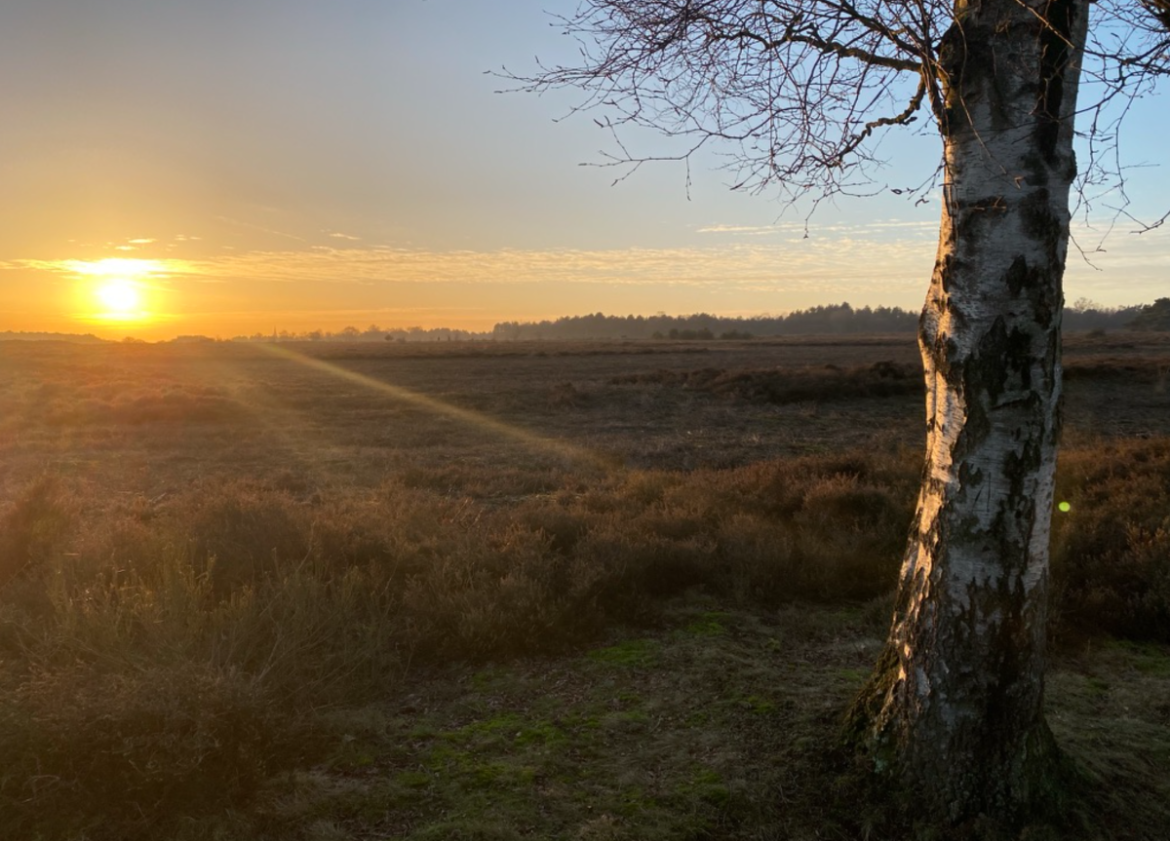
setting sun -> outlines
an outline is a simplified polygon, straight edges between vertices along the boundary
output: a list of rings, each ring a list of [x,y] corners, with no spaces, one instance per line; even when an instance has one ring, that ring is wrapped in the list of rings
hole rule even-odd
[[[105,312],[111,315],[127,317],[136,313],[140,306],[141,300],[138,288],[128,280],[122,279],[115,279],[104,283],[97,288],[96,293],[97,300],[105,307]]]
[[[108,258],[94,261],[68,260],[59,262],[60,269],[73,275],[78,282],[75,301],[79,309],[77,318],[94,323],[131,323],[139,327],[158,321],[160,317],[155,308],[158,288],[156,278],[169,276],[171,268],[167,261],[117,258]]]

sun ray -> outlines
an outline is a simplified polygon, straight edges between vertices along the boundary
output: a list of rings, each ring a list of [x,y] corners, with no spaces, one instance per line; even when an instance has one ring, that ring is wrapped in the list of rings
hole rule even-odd
[[[499,420],[476,411],[459,407],[438,399],[355,372],[329,362],[298,353],[277,344],[263,344],[258,346],[272,354],[307,367],[359,385],[410,404],[436,415],[445,416],[499,436],[517,441],[530,448],[540,450],[611,472],[619,466],[614,458],[535,433],[529,430]]]

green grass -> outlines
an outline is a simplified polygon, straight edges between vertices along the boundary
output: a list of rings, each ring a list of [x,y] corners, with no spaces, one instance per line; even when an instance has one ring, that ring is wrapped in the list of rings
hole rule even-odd
[[[631,667],[647,665],[653,660],[656,646],[652,640],[634,639],[624,641],[615,645],[590,651],[587,657],[595,662],[609,665]]]
[[[822,622],[817,609],[793,608],[763,617],[756,611],[720,609],[736,634],[696,635],[686,631],[707,612],[704,604],[683,603],[671,610],[663,627],[651,636],[625,637],[604,648],[552,659],[523,659],[495,670],[490,690],[465,669],[450,669],[418,685],[410,708],[425,711],[395,715],[395,703],[381,704],[377,727],[336,740],[335,755],[347,757],[355,740],[372,752],[372,763],[334,760],[328,773],[319,770],[274,783],[255,818],[278,837],[301,837],[313,819],[348,829],[352,837],[606,839],[793,838],[903,838],[913,836],[918,818],[894,797],[872,790],[836,747],[838,716],[879,647],[880,629],[859,615]],[[1141,674],[1147,683],[1115,700],[1085,687],[1085,672],[1102,669],[1124,673],[1138,667],[1106,646],[1061,661],[1053,673],[1048,716],[1086,777],[1086,787],[1063,825],[1030,825],[1020,838],[1156,838],[1170,816],[1166,798],[1170,793],[1170,738],[1157,702],[1135,709],[1128,701],[1164,697],[1170,676]],[[623,664],[626,653],[652,648],[656,657],[631,669]],[[624,652],[617,664],[596,658],[596,652]],[[772,642],[780,637],[787,642],[781,657]]]
[[[780,664],[761,663],[755,654],[777,631],[747,613],[735,617],[751,636],[741,642],[713,648],[708,637],[674,633],[665,628],[652,638],[630,638],[573,657],[519,662],[505,670],[489,693],[476,688],[478,682],[451,672],[425,687],[429,737],[417,738],[417,719],[405,716],[379,730],[386,749],[379,761],[397,770],[391,778],[401,787],[395,795],[402,807],[388,825],[391,837],[418,839],[443,836],[570,838],[699,838],[715,833],[735,833],[764,817],[779,819],[761,781],[809,770],[812,740],[793,748],[784,733],[768,733],[769,743],[784,753],[803,757],[803,768],[790,768],[781,756],[751,750],[761,734],[778,725],[799,737],[811,728],[807,716],[778,717],[776,707],[798,708],[799,701],[816,682],[815,674],[794,675]],[[314,791],[302,791],[296,812],[284,815],[289,832],[304,824],[303,812],[347,820],[333,809],[352,810],[352,787],[340,797],[320,779]],[[751,704],[727,703],[736,686],[752,685],[766,678],[771,698],[750,694]],[[697,614],[685,608],[667,624],[677,627]],[[832,738],[832,726],[813,726],[814,739]],[[369,784],[384,797],[384,773]],[[701,725],[695,712],[706,713]]]

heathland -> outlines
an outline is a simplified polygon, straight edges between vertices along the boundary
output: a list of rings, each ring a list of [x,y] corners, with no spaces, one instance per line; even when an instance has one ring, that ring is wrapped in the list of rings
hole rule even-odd
[[[836,742],[838,722],[880,647],[923,458],[922,370],[911,335],[713,341],[95,344],[0,341],[0,837],[28,839],[741,839],[913,837],[917,821],[912,800],[873,788]],[[1028,838],[1162,839],[1170,827],[1170,334],[1073,335],[1067,340],[1065,422],[1053,540],[1049,721],[1078,771],[1065,802],[1024,830]]]

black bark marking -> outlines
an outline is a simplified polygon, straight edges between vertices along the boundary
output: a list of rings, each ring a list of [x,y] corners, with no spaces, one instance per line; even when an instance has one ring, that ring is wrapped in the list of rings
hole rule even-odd
[[[1064,230],[1063,221],[1053,213],[1051,195],[1046,187],[1032,189],[1019,205],[1018,212],[1024,225],[1024,232],[1034,240],[1044,242],[1056,241]]]
[[[947,310],[951,318],[954,325],[955,332],[964,331],[968,329],[970,325],[969,320],[964,312],[954,304],[953,300],[948,299],[946,303]]]
[[[1005,367],[1014,370],[1018,377],[1017,389],[1030,391],[1032,386],[1031,369],[1034,356],[1032,335],[1018,328],[1013,328],[1007,338],[1004,350],[1005,357],[1004,361]]]
[[[1011,344],[1004,317],[999,315],[988,331],[981,337],[973,358],[967,365],[965,391],[975,394],[985,393],[989,396],[991,405],[995,405],[1009,384],[1010,371],[1007,364],[1015,355],[1009,352]]]
[[[966,120],[966,111],[962,98],[963,81],[968,63],[968,36],[961,19],[957,18],[939,40],[937,53],[939,66],[942,72],[942,78],[949,81],[946,86],[943,112],[940,121],[940,128],[944,136],[951,136]]]
[[[1004,282],[1014,298],[1021,299],[1028,305],[1027,311],[1034,316],[1040,329],[1047,331],[1060,315],[1063,298],[1059,274],[1049,271],[1047,267],[1030,267],[1025,258],[1021,255],[1014,260],[1004,275]],[[1029,345],[1028,352],[1032,351]]]
[[[955,271],[953,254],[947,253],[936,265],[936,272],[942,291],[949,294],[950,290],[950,280]],[[923,315],[925,316],[925,309]]]
[[[1065,76],[1068,71],[1070,34],[1072,30],[1074,11],[1074,4],[1069,0],[1051,0],[1046,11],[1046,23],[1040,34],[1041,52],[1040,81],[1041,85],[1036,136],[1039,147],[1049,165],[1055,165],[1059,159],[1059,138],[1065,88]]]
[[[1005,277],[1008,287],[1014,297],[1018,297],[1022,291],[1026,288],[1030,279],[1030,275],[1027,261],[1022,255],[1015,258],[1008,270]]]
[[[960,485],[964,488],[977,488],[984,483],[984,474],[981,469],[968,463],[964,463],[960,466],[959,475]]]
[[[987,229],[991,225],[1003,219],[1008,211],[1008,206],[1002,196],[990,196],[963,204],[955,210],[957,221],[955,229],[965,256],[978,256],[985,253],[985,240],[992,235]]]

